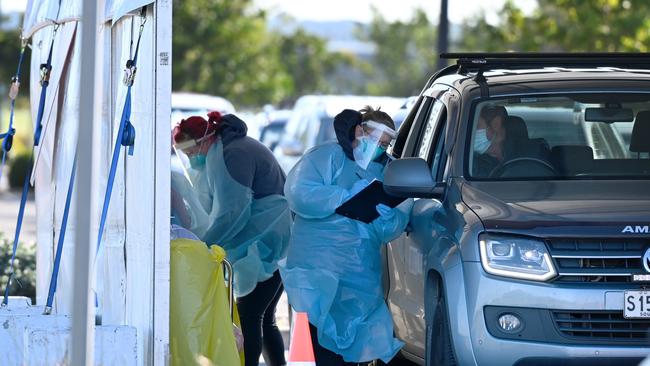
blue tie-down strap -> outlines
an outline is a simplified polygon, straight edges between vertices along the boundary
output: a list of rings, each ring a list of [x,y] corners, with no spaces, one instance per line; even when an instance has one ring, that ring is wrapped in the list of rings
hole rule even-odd
[[[1,134],[0,135],[0,139],[3,139],[2,145],[2,149],[4,153],[6,153],[10,151],[12,147],[13,143],[13,139],[16,132],[15,128],[11,128],[8,132]]]
[[[55,259],[52,273],[49,286],[48,296],[44,312],[46,315],[51,313],[54,297],[56,291],[61,260],[64,240],[66,232],[69,213],[76,172],[76,166],[77,160],[75,155],[68,187],[63,216],[58,239]],[[82,244],[77,243],[78,245]]]
[[[136,133],[135,128],[129,120],[125,121],[123,135],[122,133],[121,145],[128,148],[128,156],[132,156],[134,152],[134,148]]]
[[[42,130],[42,122],[46,100],[47,90],[49,83],[48,81],[44,81],[42,84],[39,102],[35,127],[34,134],[34,146],[38,146],[40,142],[40,138]]]
[[[30,185],[29,185],[31,173],[31,164],[25,176],[23,188],[17,221],[14,238],[13,245],[13,251],[10,263],[10,267],[9,278],[6,285],[3,302],[2,303],[3,306],[7,306],[8,302],[9,293],[12,281],[14,278],[14,263],[18,246],[20,235],[24,214],[27,199]]]

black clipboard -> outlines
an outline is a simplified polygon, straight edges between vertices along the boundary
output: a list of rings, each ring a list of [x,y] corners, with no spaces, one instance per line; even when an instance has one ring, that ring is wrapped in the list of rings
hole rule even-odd
[[[337,214],[351,218],[368,224],[380,216],[375,207],[381,203],[393,208],[407,199],[393,196],[385,192],[381,181],[375,180],[354,196],[339,206],[335,211]]]

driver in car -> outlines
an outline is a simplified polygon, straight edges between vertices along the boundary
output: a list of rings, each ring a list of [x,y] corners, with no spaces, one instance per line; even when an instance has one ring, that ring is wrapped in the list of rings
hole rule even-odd
[[[504,106],[498,106],[488,105],[483,108],[480,113],[475,133],[473,148],[474,154],[473,175],[480,177],[488,177],[493,170],[506,160],[504,149],[504,143],[506,139],[506,130],[504,126],[507,116],[507,112]]]
[[[499,177],[506,176],[511,177],[524,175],[545,176],[556,175],[555,167],[550,162],[550,150],[546,141],[542,138],[529,139],[525,122],[520,117],[509,116],[504,106],[488,105],[481,109],[478,120],[473,143],[474,153],[473,175],[479,177]]]

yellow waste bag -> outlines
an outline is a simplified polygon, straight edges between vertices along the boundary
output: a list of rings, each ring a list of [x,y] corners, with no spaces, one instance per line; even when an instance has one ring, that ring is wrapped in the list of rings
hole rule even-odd
[[[171,365],[236,366],[242,364],[238,353],[229,310],[228,290],[225,285],[222,262],[225,257],[225,252],[221,247],[214,245],[209,248],[203,242],[189,239],[176,239],[171,241],[170,265],[170,341]]]

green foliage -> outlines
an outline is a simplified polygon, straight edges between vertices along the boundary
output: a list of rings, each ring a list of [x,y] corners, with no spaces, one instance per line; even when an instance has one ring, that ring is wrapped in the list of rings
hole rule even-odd
[[[291,83],[290,94],[294,96],[316,93],[331,93],[336,87],[329,81],[340,65],[350,65],[353,61],[344,54],[328,52],[325,40],[317,36],[307,33],[303,28],[299,28],[290,35],[277,35],[277,43],[279,47],[279,53],[282,57],[282,65],[290,77]]]
[[[27,245],[21,242],[18,247],[14,264],[15,276],[10,289],[10,295],[15,296],[23,296],[30,297],[33,303],[35,302],[36,286],[36,249],[35,245]],[[12,253],[13,242],[3,237],[0,232],[0,288],[3,296],[10,273],[10,264]]]
[[[488,23],[481,14],[463,25],[463,37],[459,49],[470,51],[572,51],[647,52],[650,48],[650,18],[646,17],[650,9],[650,2],[643,0],[538,0],[538,8],[530,15],[526,15],[511,2],[507,2],[501,10],[498,23],[493,25]]]
[[[192,0],[192,1],[173,1],[173,15],[174,29],[172,41],[173,45],[173,89],[202,92],[223,96],[240,105],[259,105],[284,99],[291,88],[291,79],[281,65],[278,49],[274,44],[272,35],[266,30],[266,21],[264,12],[252,10],[252,0]]]
[[[10,188],[14,189],[23,187],[25,177],[29,169],[31,169],[32,164],[31,153],[27,152],[23,152],[16,155],[9,160],[9,171],[8,180]]]
[[[2,55],[2,61],[0,64],[0,84],[2,84],[3,89],[1,97],[5,98],[11,79],[15,74],[17,69],[20,53],[21,42],[19,29],[0,29],[0,55]],[[29,58],[29,51],[26,51],[26,53],[22,67],[21,74],[21,84],[25,89],[29,84],[29,66],[28,62]],[[4,17],[0,15],[0,25],[5,21]]]
[[[421,89],[435,69],[435,63],[437,59],[437,28],[429,20],[423,9],[416,10],[411,20],[406,22],[388,22],[381,16],[377,10],[373,8],[373,19],[366,32],[359,30],[359,38],[374,43],[376,51],[371,61],[372,67],[369,75],[368,92],[372,94],[402,96],[407,96],[419,93]]]

